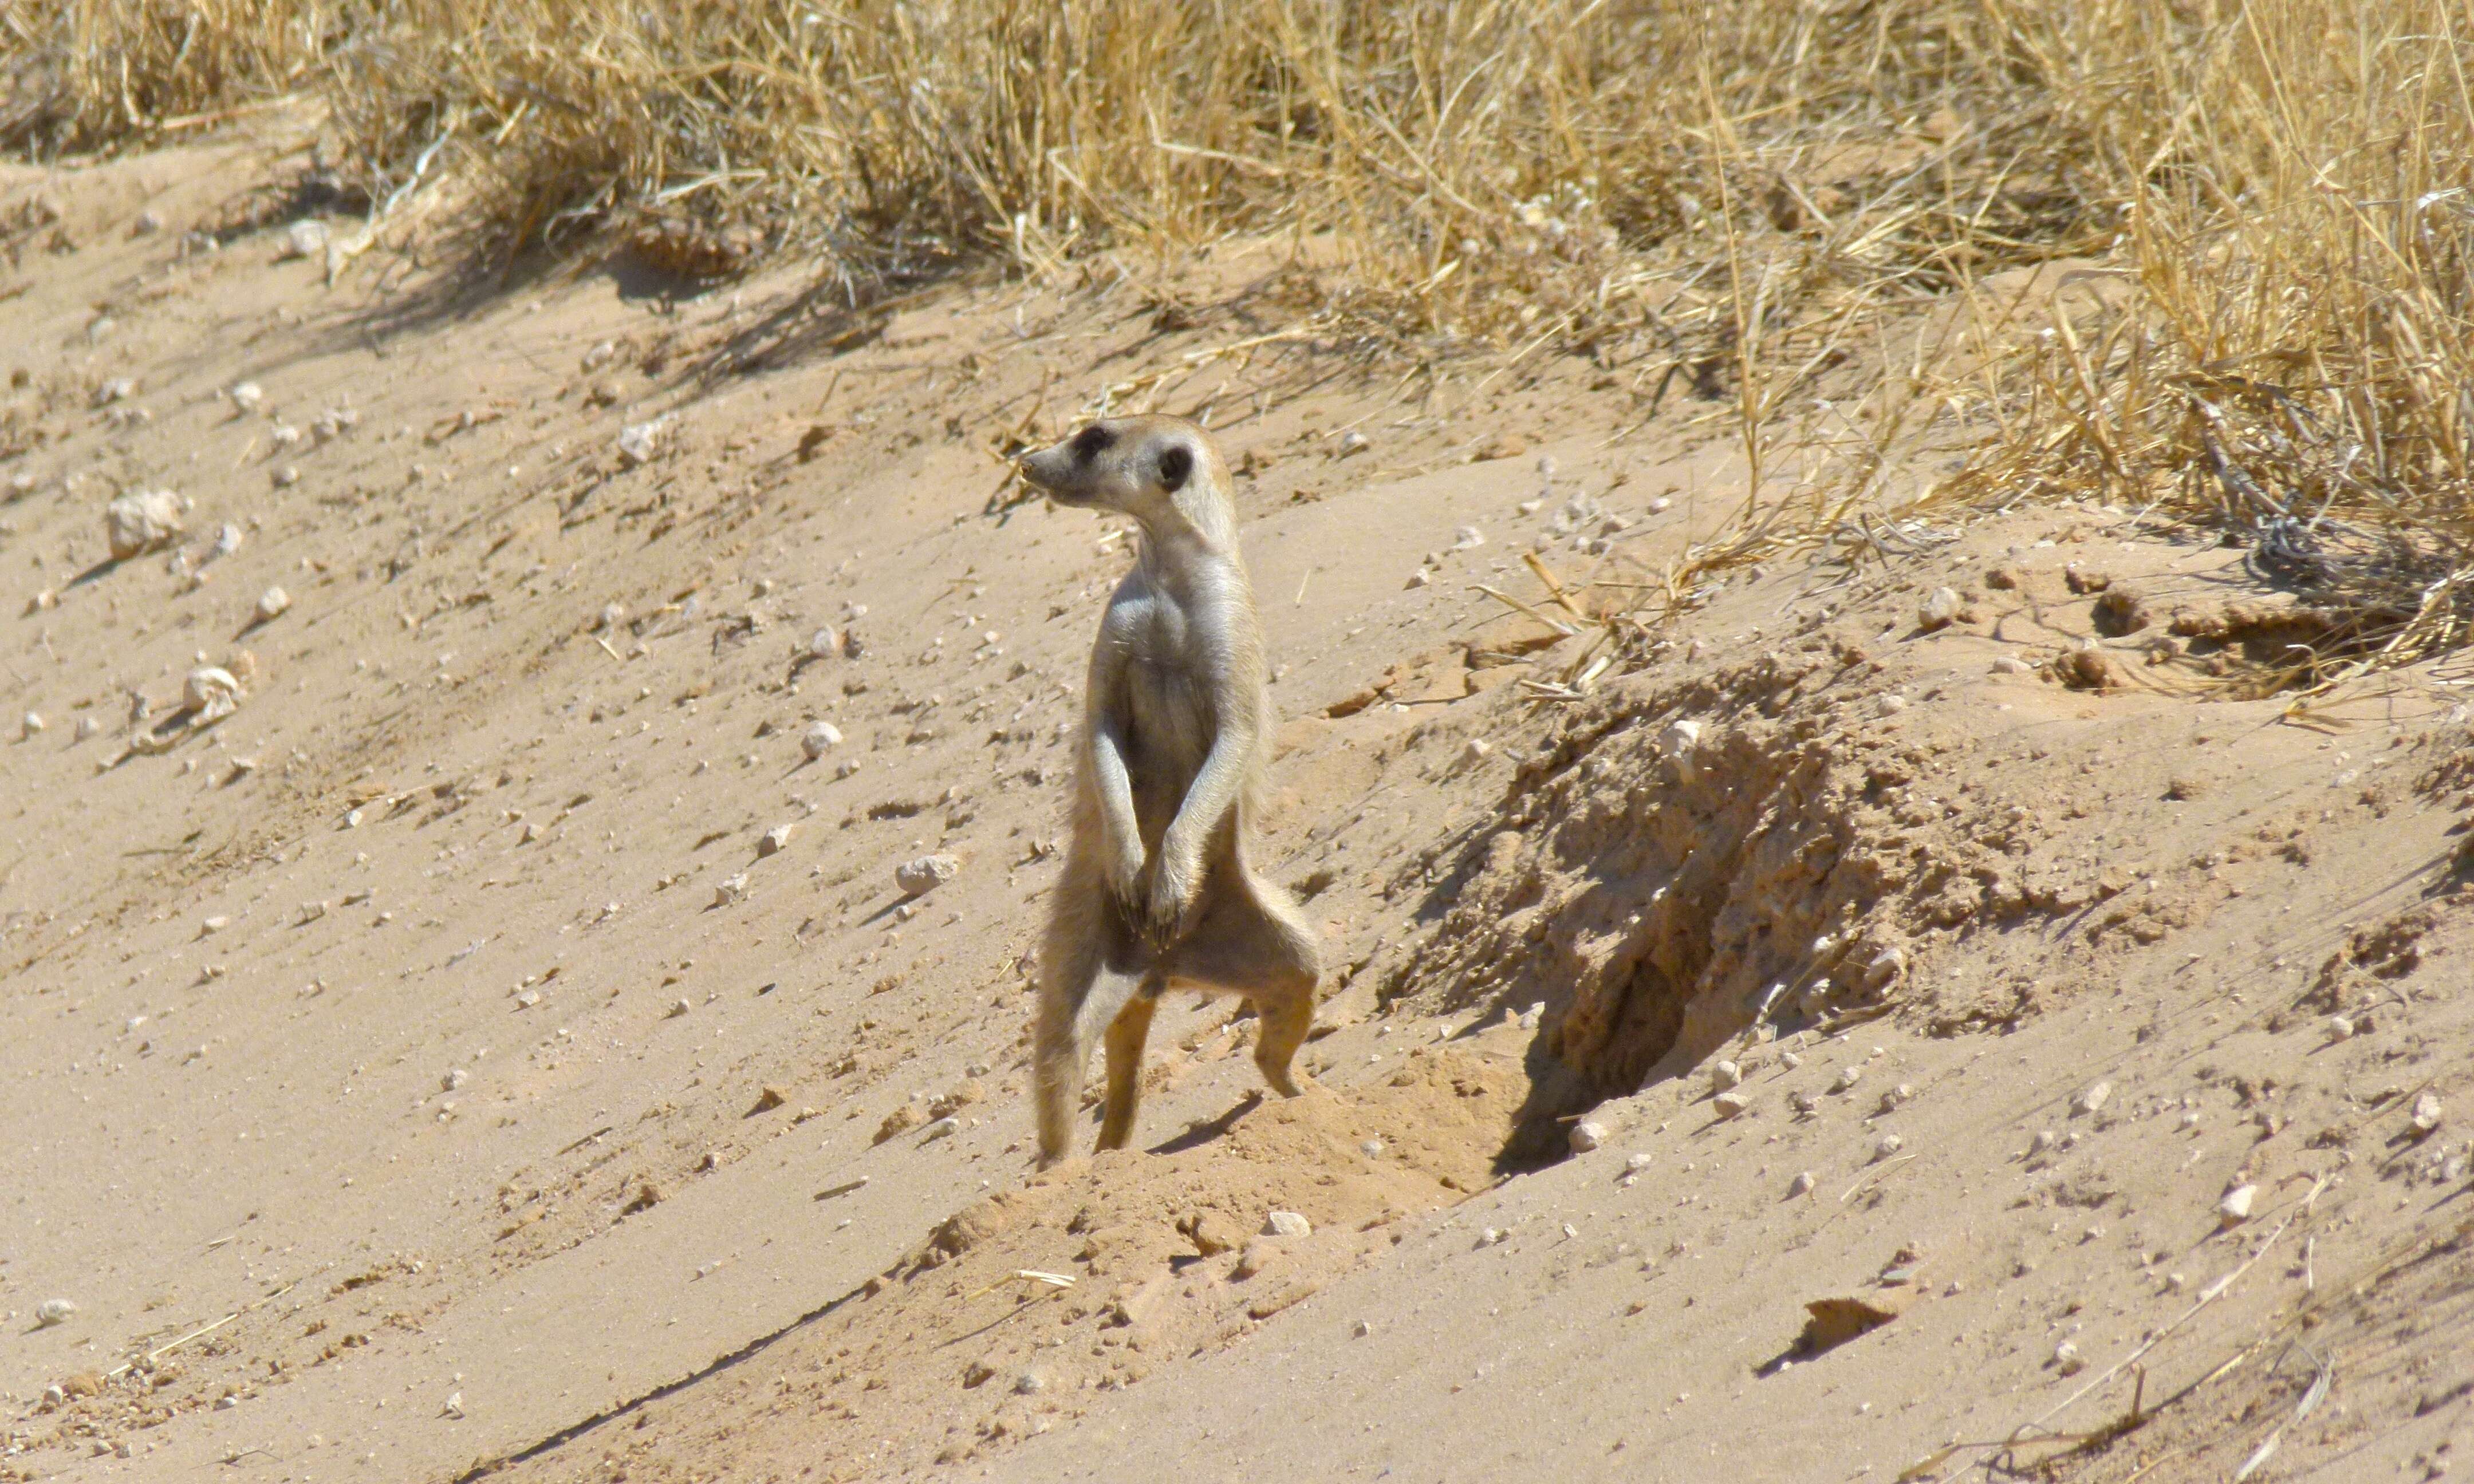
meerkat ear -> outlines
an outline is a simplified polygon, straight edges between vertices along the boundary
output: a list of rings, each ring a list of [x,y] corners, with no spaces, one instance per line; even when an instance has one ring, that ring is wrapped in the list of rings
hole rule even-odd
[[[1158,466],[1160,483],[1166,491],[1175,491],[1182,488],[1191,474],[1193,460],[1192,450],[1180,445],[1172,445],[1161,453]]]

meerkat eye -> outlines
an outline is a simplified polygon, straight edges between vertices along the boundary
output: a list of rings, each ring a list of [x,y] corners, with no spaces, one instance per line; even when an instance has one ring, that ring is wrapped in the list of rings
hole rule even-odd
[[[1173,491],[1180,489],[1190,476],[1193,461],[1192,451],[1184,446],[1172,445],[1160,454],[1158,467],[1160,482],[1164,489]]]
[[[1103,426],[1094,423],[1080,431],[1071,442],[1071,446],[1078,461],[1087,463],[1108,448],[1114,443],[1114,435]]]

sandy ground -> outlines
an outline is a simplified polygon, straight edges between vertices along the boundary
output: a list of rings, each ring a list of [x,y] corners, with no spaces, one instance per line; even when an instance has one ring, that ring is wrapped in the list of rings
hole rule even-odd
[[[1722,523],[1744,483],[1715,403],[1650,397],[1656,368],[1536,360],[1413,377],[1300,331],[1277,307],[1278,253],[1231,248],[1161,285],[957,286],[858,314],[778,278],[691,296],[621,270],[459,293],[398,260],[290,257],[279,144],[238,139],[73,172],[0,174],[0,1478],[658,1480],[945,1477],[1829,1479],[2438,1478],[2474,1432],[2469,937],[2457,852],[2474,777],[2457,675],[2420,672],[2311,702],[2237,696],[2221,672],[2308,629],[2230,550],[2111,509],[2061,506],[1850,541],[1853,559],[1739,570],[1679,621],[1610,642],[1559,609],[1524,552],[1594,609]],[[1334,964],[1304,1098],[1261,1102],[1238,1006],[1177,999],[1155,1029],[1140,1148],[1031,1175],[1026,978],[1059,834],[1083,650],[1130,539],[1091,515],[1008,502],[999,452],[1106,403],[1206,417],[1232,463],[1284,720],[1265,855],[1324,926]],[[182,530],[115,562],[106,505],[169,489]],[[959,871],[911,900],[894,868],[936,852]]]

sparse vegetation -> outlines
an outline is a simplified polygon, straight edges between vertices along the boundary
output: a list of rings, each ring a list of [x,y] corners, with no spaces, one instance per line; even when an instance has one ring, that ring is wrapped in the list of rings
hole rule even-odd
[[[1734,402],[1758,487],[1783,436],[1827,464],[1725,558],[1828,538],[1921,440],[1966,462],[1933,495],[1944,507],[2069,494],[2132,502],[2261,542],[2271,576],[2351,616],[2292,680],[2325,681],[2324,659],[2392,660],[2462,643],[2470,617],[2468,256],[2474,139],[2462,0],[1771,0],[1716,8],[1676,0],[1457,0],[1323,6],[1278,0],[627,5],[615,0],[36,1],[13,7],[0,144],[46,156],[161,139],[285,94],[324,106],[323,169],[364,202],[400,202],[408,186],[455,194],[462,209],[424,218],[486,259],[623,244],[676,272],[725,275],[785,250],[814,254],[852,299],[980,262],[1051,275],[1097,252],[1153,262],[1232,232],[1292,242],[1291,307],[1327,333],[1432,356],[1553,348],[1592,357],[1656,405],[1678,385]],[[2025,288],[2024,314],[1982,314],[1991,288]],[[2056,261],[2069,269],[2028,286],[1998,275]]]

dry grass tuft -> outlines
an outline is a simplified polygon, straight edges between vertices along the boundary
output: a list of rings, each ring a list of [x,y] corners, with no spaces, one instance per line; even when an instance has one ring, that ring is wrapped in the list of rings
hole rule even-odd
[[[1844,535],[1929,452],[1967,465],[1933,496],[1942,510],[2067,493],[2138,502],[2254,542],[2263,573],[2351,616],[2292,680],[2457,646],[2469,624],[2467,233],[2474,141],[2462,0],[830,0],[656,5],[611,0],[23,0],[0,12],[0,148],[48,156],[155,141],[288,93],[324,105],[323,171],[397,234],[451,232],[476,261],[619,247],[686,276],[725,275],[786,251],[813,256],[852,303],[975,263],[1048,275],[1101,253],[1137,269],[1232,234],[1288,242],[1296,264],[1279,293],[1316,337],[1431,361],[1465,353],[1585,355],[1634,391],[1643,421],[1675,395],[1709,400],[1741,437],[1753,491],[1743,530],[1698,561],[1712,569]],[[2056,261],[2079,273],[2033,309],[2048,334],[2003,334],[1981,309],[1997,292]],[[1767,496],[1779,462],[1805,463],[1793,496]],[[416,195],[456,209],[391,212]],[[1691,570],[1662,599],[1689,606]]]

